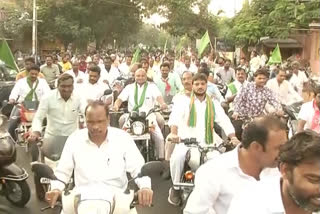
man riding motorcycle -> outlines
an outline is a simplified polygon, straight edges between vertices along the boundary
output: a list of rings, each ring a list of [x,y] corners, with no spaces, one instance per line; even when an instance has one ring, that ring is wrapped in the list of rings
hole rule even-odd
[[[9,104],[28,102],[29,103],[35,103],[36,107],[43,96],[50,91],[50,89],[45,79],[38,77],[40,70],[39,66],[35,65],[31,65],[28,69],[29,69],[27,76],[23,78],[18,80],[13,88],[9,97]],[[8,130],[13,139],[17,139],[15,132],[16,129],[20,120],[20,113],[19,109],[16,105],[12,111],[10,117],[8,128]]]
[[[147,74],[145,70],[141,68],[135,72],[135,83],[130,84],[125,87],[117,99],[114,105],[114,110],[118,111],[123,101],[128,101],[128,111],[130,112],[135,111],[144,112],[148,113],[155,105],[156,100],[161,106],[161,109],[166,109],[167,107],[161,94],[159,90],[155,84],[151,82],[147,81]],[[151,130],[151,137],[155,142],[156,156],[160,159],[164,159],[164,139],[161,130],[158,125],[155,114],[150,114],[148,117],[149,121],[155,126],[154,130]],[[119,121],[123,121],[123,117],[128,117],[128,114],[123,114],[119,120]]]
[[[231,140],[232,143],[236,144],[240,143],[235,136],[235,132],[230,120],[225,113],[218,101],[217,101],[206,94],[207,84],[207,77],[201,73],[197,73],[193,78],[193,90],[190,97],[186,96],[179,99],[179,102],[175,103],[172,109],[169,121],[169,125],[171,129],[171,137],[173,142],[179,143],[179,138],[188,138],[192,137],[202,144],[210,144],[219,143],[218,136],[214,131],[214,122],[215,122],[222,127],[226,134]],[[181,176],[188,149],[184,144],[177,144],[175,147],[170,160],[170,167],[173,184],[179,183]],[[171,188],[169,192],[169,196],[168,200],[170,204],[176,205],[180,204],[180,194],[178,189]]]
[[[80,194],[80,197],[87,194],[83,191],[96,187],[100,187],[100,192],[103,190],[107,191],[110,190],[116,193],[123,193],[127,186],[128,182],[126,173],[129,172],[133,178],[139,174],[140,170],[144,163],[143,158],[129,134],[119,129],[108,126],[109,122],[109,108],[100,101],[94,101],[86,107],[85,113],[87,128],[75,131],[68,139],[63,150],[61,158],[54,175],[60,180],[67,184],[73,173],[75,178],[75,187],[73,190],[74,195]],[[149,177],[136,178],[136,182],[139,188],[138,197],[140,205],[147,206],[151,206],[153,193],[151,189],[151,182]],[[61,196],[64,185],[61,181],[52,181],[52,190],[46,193],[46,199],[53,208],[59,196]],[[96,202],[105,199],[100,195],[96,195],[97,199],[83,201],[83,205],[92,206],[96,205]],[[74,210],[74,200],[71,200],[71,204],[63,204],[64,207],[69,206]],[[106,205],[99,203],[95,208],[98,209]],[[129,213],[129,203],[128,209],[120,213]],[[121,201],[115,201],[118,203],[124,203]]]

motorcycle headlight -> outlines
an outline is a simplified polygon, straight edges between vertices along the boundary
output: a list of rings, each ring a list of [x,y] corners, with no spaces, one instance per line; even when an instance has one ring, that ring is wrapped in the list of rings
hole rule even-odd
[[[145,126],[142,122],[138,121],[134,121],[136,122],[133,122],[131,126],[132,128],[132,133],[135,135],[140,135],[144,134],[145,130]]]

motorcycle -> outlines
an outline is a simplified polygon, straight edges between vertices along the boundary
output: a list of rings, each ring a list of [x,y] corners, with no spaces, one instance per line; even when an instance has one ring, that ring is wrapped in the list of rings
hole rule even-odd
[[[44,139],[40,138],[37,143],[38,153],[38,162],[44,163],[51,167],[53,170],[57,167],[59,161],[66,141],[68,137],[69,136],[55,136],[53,137]],[[34,171],[34,175],[35,193],[39,200],[44,200],[45,194],[45,193],[48,189],[48,184],[41,184],[40,180],[40,176],[35,172]],[[72,182],[73,181],[70,181],[70,186]]]
[[[185,160],[183,172],[179,183],[174,183],[173,186],[178,189],[182,190],[180,195],[181,199],[181,206],[182,210],[183,210],[192,191],[193,191],[194,185],[195,173],[198,168],[208,160],[225,152],[233,149],[235,147],[229,143],[221,143],[220,145],[212,144],[201,144],[197,142],[196,138],[188,138],[186,139],[181,139],[180,142],[185,144],[184,145],[188,147],[188,151],[186,155],[186,160]]]
[[[5,196],[9,202],[18,207],[24,207],[26,203],[30,200],[30,188],[27,182],[28,174],[25,169],[21,168],[14,163],[16,160],[16,151],[15,142],[7,131],[7,119],[4,115],[0,114],[0,195]]]
[[[65,185],[65,188],[62,194],[61,201],[57,202],[56,206],[60,207],[64,214],[85,213],[98,214],[103,210],[102,214],[115,214],[132,213],[136,213],[135,208],[138,204],[138,199],[137,195],[133,191],[129,189],[129,184],[138,178],[145,176],[149,176],[154,173],[162,170],[162,163],[157,161],[152,162],[148,162],[141,168],[141,172],[135,177],[129,180],[127,189],[123,192],[117,192],[110,188],[101,188],[101,186],[93,184],[85,188],[79,189],[76,194],[75,191],[69,189],[67,185]],[[41,177],[41,181],[47,182],[48,181],[59,181],[65,184],[64,182],[56,178],[54,174],[52,169],[48,166],[42,163],[33,163],[32,170],[36,172]],[[91,206],[90,208],[81,206],[83,201],[84,202],[89,200],[97,206]],[[41,209],[42,212],[49,209],[52,207],[48,206]]]
[[[289,137],[293,136],[296,133],[297,129],[298,119],[298,115],[300,111],[301,107],[303,103],[304,102],[297,102],[292,104],[287,106],[288,105],[282,105],[284,111],[286,115],[287,120],[287,124],[289,131]]]
[[[228,86],[223,82],[222,77],[220,73],[216,73],[217,77],[218,77],[217,81],[218,81],[216,84],[222,96],[225,97],[226,94],[228,89]]]
[[[154,113],[160,111],[160,107],[156,106],[155,107],[149,110],[148,114],[144,113],[146,112],[141,112],[133,111],[130,113],[128,118],[125,124],[123,129],[129,133],[130,133],[135,142],[137,146],[144,158],[146,162],[148,162],[155,159],[154,148],[154,144],[150,143],[151,139],[151,135],[149,129],[153,129],[155,125],[149,124],[149,120],[146,118],[152,113]]]

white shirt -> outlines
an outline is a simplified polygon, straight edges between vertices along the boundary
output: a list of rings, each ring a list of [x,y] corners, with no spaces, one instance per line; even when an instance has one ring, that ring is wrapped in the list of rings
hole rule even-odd
[[[80,84],[82,83],[78,83],[78,80],[82,80],[84,82],[87,78],[85,73],[79,70],[78,73],[77,77],[76,75],[72,69],[65,72],[65,73],[69,74],[73,77],[74,81],[74,84]]]
[[[81,84],[77,84],[76,87],[75,91],[81,98],[81,111],[84,112],[85,108],[90,100],[92,101],[99,100],[102,95],[103,95],[105,90],[110,88],[109,87],[107,84],[106,84],[98,82],[94,84],[92,84],[88,81],[85,82]]]
[[[13,99],[18,101],[16,102],[23,102],[25,98],[31,90],[27,82],[27,78],[29,77],[24,77],[16,82],[14,88],[13,88],[9,97],[9,99]],[[39,83],[38,84],[37,88],[35,90],[38,100],[40,101],[43,96],[51,90],[47,83],[45,79],[41,78],[38,78]],[[33,83],[33,89],[36,85],[36,82]],[[37,100],[36,99],[35,95],[34,97],[33,95],[33,101]]]
[[[178,73],[181,78],[182,74],[186,71],[189,71],[193,73],[194,74],[198,72],[198,69],[196,65],[192,63],[191,63],[189,68],[187,68],[185,64],[181,63],[178,70],[179,73]]]
[[[120,72],[119,71],[116,67],[112,66],[111,67],[109,71],[109,72],[104,68],[101,70],[100,77],[99,81],[102,81],[107,80],[110,85],[112,86],[115,80],[120,76]]]
[[[242,192],[236,195],[232,201],[228,210],[228,214],[238,214],[242,213],[249,214],[285,214],[285,209],[283,205],[281,191],[280,176],[269,178],[255,184],[249,186]],[[316,212],[315,214],[319,214],[320,212]]]
[[[47,120],[47,124],[45,132],[45,138],[51,136],[69,136],[72,132],[76,130],[78,126],[78,117],[80,109],[80,99],[76,94],[72,94],[70,98],[66,101],[62,98],[59,91],[56,89],[49,92],[41,101],[32,123],[32,131],[39,131],[41,134],[43,120],[46,116]]]
[[[289,81],[293,87],[298,89],[298,92],[301,96],[302,94],[303,84],[306,82],[308,82],[308,79],[305,73],[301,71],[298,71],[298,75],[297,76],[294,72],[292,75],[292,76]]]
[[[181,95],[178,99],[175,99],[169,119],[168,123],[169,127],[173,125],[178,126],[178,136],[183,139],[187,138],[196,137],[198,142],[203,143],[205,142],[205,118],[206,104],[206,100],[200,102],[199,99],[195,98],[195,107],[197,115],[196,127],[189,127],[187,123],[189,118],[190,106],[190,97],[185,95]],[[213,99],[213,102],[215,110],[215,114],[214,121],[220,125],[225,132],[227,136],[235,132],[234,128],[230,120],[217,100]]]
[[[258,56],[255,57],[250,60],[250,69],[253,74],[256,70],[258,70],[261,64],[260,59],[260,57]]]
[[[148,82],[148,85],[146,91],[144,103],[142,105],[139,109],[140,112],[144,112],[148,113],[154,106],[156,102],[157,97],[161,96],[161,93],[155,84],[151,82]],[[123,101],[128,101],[128,110],[130,113],[133,109],[135,105],[135,98],[134,100],[135,89],[136,83],[133,83],[126,86],[121,93],[118,98]],[[140,86],[141,85],[137,84],[138,88],[138,102],[139,104],[140,100],[144,87],[144,85]]]
[[[186,206],[184,210],[184,214],[226,214],[229,206],[234,196],[246,186],[258,182],[255,178],[244,173],[239,165],[238,152],[239,146],[233,150],[216,157],[208,161],[197,170],[195,178],[195,187],[189,198]],[[268,175],[263,173],[260,178]],[[237,212],[240,214],[244,214],[247,212]]]
[[[314,100],[312,100],[312,101],[304,103],[301,107],[300,111],[298,115],[298,120],[302,120],[306,121],[304,128],[304,130],[309,129],[311,129],[313,117],[314,117],[315,111],[313,107],[313,104]]]
[[[78,190],[89,185],[100,185],[113,188],[116,190],[124,191],[126,189],[128,182],[126,172],[130,173],[132,177],[136,177],[144,164],[144,160],[130,135],[124,131],[113,127],[108,127],[108,131],[106,139],[99,147],[88,138],[88,129],[84,129],[78,130],[71,134],[66,142],[58,165],[55,174],[57,178],[67,183],[69,180],[74,169],[75,185],[76,190]],[[143,177],[135,180],[139,188],[151,188],[151,181],[149,177]],[[61,182],[57,181],[52,183],[52,189],[58,189],[63,190],[64,186]]]
[[[296,92],[290,83],[286,80],[284,80],[279,86],[279,84],[276,78],[273,78],[268,81],[266,85],[269,88],[274,92],[277,97],[277,98],[282,104],[289,105],[293,103],[298,102],[303,100],[300,95]]]
[[[122,75],[127,76],[129,75],[130,71],[130,66],[128,66],[126,62],[124,63],[123,63],[119,65],[119,69]]]

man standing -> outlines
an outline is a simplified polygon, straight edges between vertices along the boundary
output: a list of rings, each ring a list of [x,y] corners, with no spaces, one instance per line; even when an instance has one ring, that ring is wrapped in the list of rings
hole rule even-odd
[[[297,92],[301,95],[302,95],[302,91],[304,83],[308,82],[308,79],[305,73],[299,70],[300,63],[298,61],[294,61],[293,63],[292,61],[291,67],[292,71],[292,75],[289,81]]]
[[[220,78],[221,78],[223,84],[228,84],[233,80],[235,79],[235,70],[232,68],[230,68],[231,62],[231,60],[227,59],[226,60],[223,68],[218,69],[216,73],[215,74],[215,79]]]
[[[59,62],[59,63],[62,68],[62,72],[65,72],[71,69],[72,69],[72,65],[69,60],[70,57],[69,54],[65,54],[62,58],[62,62]]]
[[[27,57],[27,59],[26,57],[24,61],[25,65],[25,68],[20,71],[16,76],[16,81],[17,81],[28,76],[31,66],[33,66],[35,63],[35,61],[33,57]],[[38,77],[44,78],[44,75],[43,74],[39,72],[38,75]]]
[[[302,97],[298,94],[287,80],[285,80],[286,76],[286,72],[284,70],[280,69],[276,69],[275,71],[276,75],[276,78],[270,79],[267,83],[267,87],[270,88],[277,97],[277,99],[282,103],[280,104],[289,105],[293,103],[302,101]]]
[[[228,214],[237,214],[241,213],[252,214],[272,214],[276,213],[297,214],[320,214],[320,204],[319,200],[320,196],[319,184],[320,180],[320,136],[314,132],[310,131],[305,131],[295,135],[281,148],[279,158],[279,168],[282,175],[273,178],[267,179],[256,184],[248,186],[240,193],[235,196],[229,208]]]
[[[170,72],[170,64],[165,62],[161,64],[160,68],[161,72],[161,76],[156,76],[154,79],[155,84],[156,84],[160,91],[166,103],[169,104],[171,103],[173,96],[175,96],[179,91],[183,90],[183,86],[181,82],[180,77],[175,73]]]
[[[112,66],[112,62],[111,57],[108,57],[108,56],[104,58],[104,67],[105,68],[101,69],[101,74],[100,81],[104,82],[105,83],[111,85],[109,86],[113,86],[115,80],[120,76],[120,72],[119,71],[116,67]]]
[[[173,143],[179,143],[179,139],[192,138],[196,138],[199,143],[204,144],[211,144],[215,143],[219,144],[218,135],[215,134],[214,129],[214,122],[215,122],[222,127],[226,134],[232,141],[235,145],[239,142],[235,136],[233,127],[229,119],[220,105],[220,103],[206,94],[207,84],[207,78],[204,74],[198,73],[193,78],[193,90],[190,97],[186,96],[178,100],[180,102],[175,102],[168,122],[171,132],[170,132]],[[188,148],[183,144],[177,144],[175,147],[170,160],[170,167],[173,184],[179,183],[181,178]],[[180,194],[179,189],[171,188],[169,192],[169,196],[168,200],[170,204],[177,205],[180,203]]]
[[[55,80],[59,75],[60,74],[59,69],[59,67],[57,65],[53,64],[53,57],[51,55],[47,55],[49,56],[46,56],[46,64],[45,64],[40,67],[40,71],[44,76],[48,84],[49,84]]]
[[[179,76],[182,76],[182,73],[185,71],[190,71],[195,74],[196,73],[198,72],[198,68],[193,64],[192,65],[191,60],[189,56],[184,56],[184,64],[183,62],[179,68]]]
[[[75,83],[79,84],[84,82],[85,78],[86,78],[84,73],[79,70],[79,63],[78,61],[74,61],[74,63],[72,65],[72,69],[68,71],[64,72],[72,76],[74,80],[74,84]]]
[[[109,88],[107,84],[99,82],[100,74],[100,67],[95,65],[87,67],[89,72],[88,75],[88,80],[85,80],[82,84],[78,84],[75,92],[82,96],[81,97],[81,111],[84,112],[84,110],[88,103],[91,102],[95,100],[99,100],[102,95],[103,95],[105,90]]]
[[[141,68],[135,72],[135,82],[126,86],[118,97],[114,105],[114,110],[118,112],[119,108],[124,101],[128,101],[128,112],[136,111],[140,112],[144,112],[149,113],[150,109],[154,108],[156,101],[161,105],[161,109],[166,109],[167,107],[163,99],[159,90],[155,84],[147,81],[147,75],[145,70]],[[150,114],[148,117],[149,122],[155,126],[155,129],[151,131],[151,136],[155,143],[155,150],[156,156],[160,159],[164,159],[164,139],[160,128],[156,120],[155,114]],[[121,117],[128,117],[128,114],[125,114]],[[118,119],[123,121],[123,118]]]
[[[126,62],[123,63],[119,65],[119,68],[121,75],[125,76],[129,76],[131,63],[132,61],[132,56],[130,55],[129,54],[126,58]]]
[[[257,118],[246,127],[243,134],[243,139],[240,145],[233,150],[216,157],[203,165],[197,170],[195,178],[195,186],[189,198],[186,206],[184,210],[184,214],[226,214],[234,196],[246,186],[252,183],[256,183],[262,178],[266,176],[272,176],[263,169],[270,167],[276,167],[280,148],[287,140],[286,125],[277,118],[273,116],[266,116],[261,118]],[[243,214],[247,212],[237,212]]]

